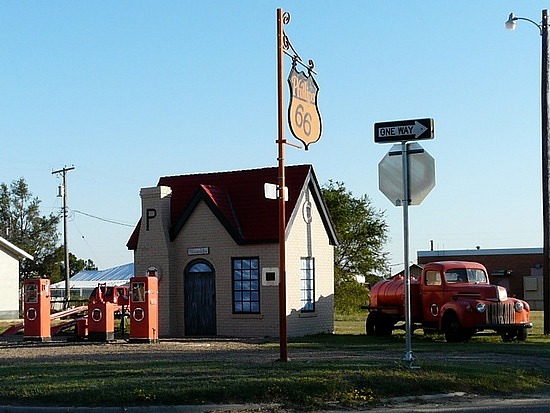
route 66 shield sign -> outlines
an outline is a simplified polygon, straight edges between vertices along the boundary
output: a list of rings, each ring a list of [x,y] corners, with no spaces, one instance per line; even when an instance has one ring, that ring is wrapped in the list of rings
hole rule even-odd
[[[290,87],[290,100],[288,112],[289,127],[293,135],[305,145],[306,151],[309,145],[316,142],[320,139],[322,127],[320,114],[317,104],[317,97],[319,88],[311,73],[308,77],[303,71],[298,72],[293,65],[288,78],[288,83]]]

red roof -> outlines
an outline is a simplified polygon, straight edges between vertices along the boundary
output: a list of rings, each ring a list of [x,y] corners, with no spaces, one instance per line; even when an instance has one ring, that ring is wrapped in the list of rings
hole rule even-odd
[[[170,238],[174,240],[196,206],[200,201],[204,201],[238,244],[246,244],[270,242],[278,242],[278,201],[271,199],[266,199],[264,195],[264,183],[278,184],[278,167],[224,172],[161,177],[157,186],[167,186],[172,189],[171,206],[171,219]],[[325,224],[335,242],[332,225],[320,196],[319,188],[311,165],[285,166],[285,181],[290,193],[286,207],[286,222],[288,223],[302,191],[306,185],[313,184],[317,190],[316,202],[326,217]],[[136,250],[139,234],[140,222],[127,243],[128,249]]]

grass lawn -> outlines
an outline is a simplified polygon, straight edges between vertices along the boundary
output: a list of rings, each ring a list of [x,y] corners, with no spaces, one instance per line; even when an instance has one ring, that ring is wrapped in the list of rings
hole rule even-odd
[[[412,340],[413,354],[420,356],[438,354],[443,356],[419,363],[420,369],[408,369],[398,359],[369,357],[371,354],[388,352],[399,354],[404,351],[405,335],[400,331],[390,338],[365,337],[364,332],[365,315],[340,317],[336,318],[336,334],[312,336],[289,341],[289,354],[300,349],[311,349],[336,356],[305,361],[275,362],[270,358],[260,362],[246,363],[237,360],[215,361],[140,360],[110,361],[99,358],[95,361],[63,361],[52,364],[39,360],[11,361],[5,358],[0,367],[0,404],[24,404],[90,406],[157,405],[226,403],[278,403],[301,410],[340,406],[358,406],[375,403],[385,397],[442,393],[457,391],[479,394],[509,395],[513,393],[550,392],[550,337],[542,335],[542,312],[532,312],[532,319],[535,326],[526,342],[503,343],[498,336],[474,337],[469,343],[449,344],[439,336],[423,336],[421,332],[415,333]],[[474,355],[472,359],[450,362],[443,355],[452,353]],[[267,342],[260,347],[267,351],[279,346],[277,342]],[[344,350],[349,357],[338,357]],[[525,363],[526,355],[531,362]]]

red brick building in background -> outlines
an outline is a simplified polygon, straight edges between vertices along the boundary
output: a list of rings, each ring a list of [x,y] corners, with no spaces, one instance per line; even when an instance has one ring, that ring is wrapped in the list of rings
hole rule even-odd
[[[479,248],[474,250],[433,250],[417,252],[417,261],[420,266],[429,262],[455,260],[479,262],[486,267],[492,284],[500,285],[506,288],[509,295],[524,299],[530,303],[532,309],[542,310],[542,278],[543,248],[483,249]]]

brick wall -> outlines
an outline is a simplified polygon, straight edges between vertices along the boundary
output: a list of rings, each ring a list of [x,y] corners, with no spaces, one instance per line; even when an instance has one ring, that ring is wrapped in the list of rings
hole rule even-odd
[[[135,275],[146,275],[146,271],[150,266],[159,269],[160,277],[158,285],[159,309],[159,337],[171,336],[170,317],[170,307],[169,301],[170,293],[170,267],[169,263],[170,249],[169,235],[170,221],[170,210],[171,188],[162,187],[143,188],[140,192],[142,207],[141,227],[137,249],[134,255],[134,267]]]
[[[232,284],[231,259],[235,257],[258,257],[260,267],[278,267],[278,251],[277,244],[263,244],[238,246],[204,202],[200,202],[197,206],[174,242],[173,248],[172,265],[173,271],[171,275],[177,282],[177,288],[173,291],[173,295],[176,299],[171,320],[177,327],[177,335],[184,335],[184,270],[194,260],[200,258],[209,262],[214,269],[215,273],[217,324],[217,334],[221,336],[249,337],[254,336],[276,336],[278,332],[278,287],[260,286],[260,314],[233,314],[232,303]],[[187,255],[188,248],[208,247],[209,255]]]
[[[286,261],[287,269],[287,313],[288,317],[287,326],[289,336],[298,336],[319,333],[332,333],[334,329],[334,277],[333,246],[330,245],[328,236],[324,228],[321,217],[311,194],[308,190],[303,193],[303,197],[298,204],[290,223],[291,230],[288,236],[286,249],[287,253]],[[315,312],[301,312],[300,259],[307,257],[314,257],[315,289]],[[307,219],[307,213],[304,206],[311,206],[311,219]]]

